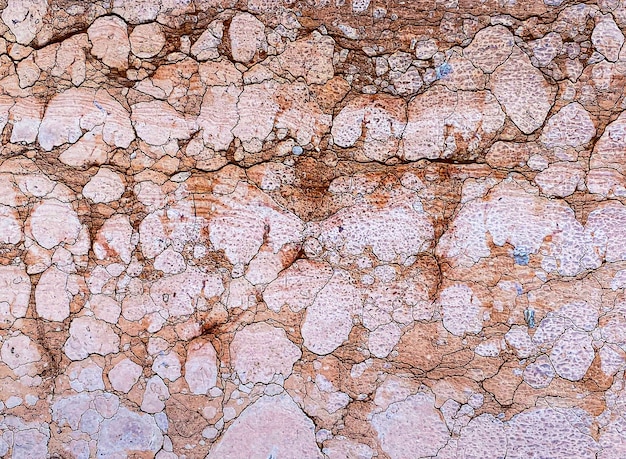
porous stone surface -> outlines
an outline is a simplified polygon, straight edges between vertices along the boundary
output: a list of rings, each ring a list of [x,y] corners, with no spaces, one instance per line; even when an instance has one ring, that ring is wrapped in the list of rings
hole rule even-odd
[[[262,459],[623,459],[626,455],[626,53],[626,2],[622,0],[415,0],[395,3],[373,0],[0,0],[0,458]]]

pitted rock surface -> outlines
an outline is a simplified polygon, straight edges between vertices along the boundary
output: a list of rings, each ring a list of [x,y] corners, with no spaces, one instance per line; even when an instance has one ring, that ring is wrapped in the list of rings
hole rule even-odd
[[[626,455],[626,98],[625,0],[529,0],[525,1],[415,0],[410,2],[253,0],[0,0],[0,457],[15,458],[487,459],[548,458],[623,459]]]

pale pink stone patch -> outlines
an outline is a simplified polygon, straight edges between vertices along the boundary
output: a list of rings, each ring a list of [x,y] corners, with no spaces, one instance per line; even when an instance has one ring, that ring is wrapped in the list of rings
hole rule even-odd
[[[229,36],[231,49],[233,60],[240,62],[246,63],[252,60],[258,50],[266,48],[267,44],[265,36],[265,25],[254,16],[248,13],[239,13],[232,18],[229,30]]]
[[[218,373],[216,352],[213,346],[210,342],[200,339],[196,339],[189,344],[186,362],[184,368],[184,376],[189,388],[193,394],[207,394],[210,389],[216,386]]]
[[[483,28],[477,33],[471,43],[463,51],[464,56],[469,58],[475,66],[480,68],[487,73],[491,73],[509,57],[513,49],[515,43],[514,38],[510,31],[505,27],[501,25]]]
[[[505,424],[490,414],[482,414],[470,420],[466,427],[462,429],[458,445],[458,450],[462,459],[504,458],[507,454],[507,442]]]
[[[37,314],[44,319],[54,321],[64,321],[70,314],[70,303],[72,296],[68,289],[69,275],[53,266],[45,271],[40,278],[35,290],[35,301]]]
[[[342,344],[348,337],[353,325],[353,315],[361,314],[362,302],[361,296],[356,288],[350,275],[346,271],[336,270],[329,281],[316,296],[312,305],[308,307],[301,331],[305,346],[311,351],[319,355],[329,354]]]
[[[409,396],[405,400],[391,404],[384,412],[375,414],[372,418],[371,423],[377,433],[382,449],[391,457],[398,459],[410,459],[434,456],[450,439],[450,434],[441,415],[434,407],[434,397],[424,393]]]
[[[276,312],[280,311],[283,306],[288,306],[293,312],[297,312],[311,305],[319,291],[326,285],[332,276],[332,268],[327,264],[309,260],[298,260],[288,268],[280,273],[279,277],[265,288],[263,292],[263,298],[269,309]]]
[[[141,24],[135,27],[129,36],[130,46],[133,54],[140,58],[149,58],[158,54],[166,43],[166,39],[160,25],[157,23],[151,22],[153,23]]]
[[[402,139],[401,153],[403,158],[409,161],[416,161],[423,158],[447,158],[455,154],[467,152],[476,154],[492,140],[504,124],[505,115],[493,94],[488,91],[453,91],[441,86],[434,86],[416,97],[408,104],[408,116]]]
[[[604,15],[597,15],[596,24],[591,36],[591,40],[595,48],[610,61],[614,62],[618,60],[620,52],[624,43],[624,36],[620,29],[615,22],[611,14]]]
[[[22,226],[17,211],[7,206],[0,205],[0,243],[9,244],[16,244],[22,240]]]
[[[264,396],[244,410],[210,451],[206,459],[214,459],[230,457],[272,457],[288,459],[321,459],[322,455],[318,448],[315,438],[315,427],[313,423],[294,402],[287,394],[272,396]]]
[[[291,373],[293,365],[302,355],[300,349],[292,342],[288,338],[284,330],[261,322],[249,325],[237,332],[230,346],[231,356],[235,370],[244,384],[251,382],[270,383],[276,374],[286,379]]]
[[[217,20],[211,22],[205,31],[200,36],[190,48],[191,54],[199,61],[205,61],[209,59],[215,59],[220,56],[217,47],[222,43],[224,28],[224,22]]]
[[[177,139],[179,140],[188,139],[196,129],[195,121],[186,119],[184,115],[176,111],[171,105],[164,101],[155,100],[151,102],[141,102],[132,106],[132,112],[131,119],[138,136],[148,144],[158,146],[166,144],[171,139]]]
[[[70,386],[77,392],[101,390],[105,390],[104,382],[102,377],[103,373],[103,369],[95,362],[90,358],[85,359],[85,360],[77,362],[72,362],[67,368],[66,373],[69,377],[70,381]]]
[[[586,144],[595,136],[596,132],[595,126],[588,112],[577,102],[573,102],[563,107],[554,115],[549,118],[544,128],[540,139],[543,144],[549,148],[570,146],[577,147]]]
[[[165,402],[169,399],[170,395],[168,388],[163,381],[158,375],[156,375],[146,381],[146,388],[142,399],[141,410],[147,413],[153,414],[162,411],[165,407]]]
[[[198,270],[190,270],[183,273],[162,278],[153,285],[150,290],[151,297],[155,304],[160,308],[167,311],[171,316],[178,316],[190,314],[194,312],[199,297],[211,298],[216,297],[222,294],[224,290],[221,277],[216,274],[205,274]]]
[[[540,70],[534,67],[525,53],[515,46],[510,56],[492,75],[490,82],[492,91],[497,99],[503,106],[507,114],[519,129],[525,134],[529,134],[541,127],[554,101],[556,91],[545,79]]]
[[[44,102],[34,97],[19,98],[9,112],[13,120],[13,128],[10,141],[12,143],[33,143],[36,139],[44,112]]]
[[[544,355],[540,355],[534,362],[529,364],[525,369],[523,375],[523,379],[527,384],[536,389],[540,389],[549,386],[551,382],[556,375],[555,371],[548,357]]]
[[[114,417],[109,419],[105,419],[100,428],[97,445],[97,453],[99,457],[126,457],[136,451],[146,451],[154,454],[161,449],[163,442],[163,435],[152,416],[135,413],[124,407],[121,407]]]
[[[116,256],[125,263],[130,263],[135,244],[132,238],[133,230],[128,216],[124,215],[115,215],[107,219],[99,230],[93,244],[93,250],[96,256],[100,260],[105,260],[110,261]]]
[[[30,277],[25,272],[24,266],[9,266],[0,266],[0,322],[1,326],[11,325],[15,319],[25,317],[30,297],[31,287]]]
[[[36,205],[31,215],[30,222],[30,226],[32,234],[36,241],[44,248],[50,249],[62,243],[72,244],[76,242],[81,229],[81,225],[77,214],[69,203],[59,201],[58,199],[45,199],[40,204]]]
[[[278,64],[274,70],[278,73],[287,73],[295,77],[303,77],[308,84],[323,84],[334,76],[334,71],[333,65],[334,41],[329,35],[322,35],[317,31],[313,31],[312,34],[299,40],[292,42],[288,42],[284,52],[279,55],[276,60]]]
[[[172,381],[176,381],[181,375],[181,364],[179,356],[173,351],[168,352],[162,352],[155,358],[151,369],[158,375],[165,380]]]
[[[241,88],[232,84],[228,86],[210,86],[207,90],[204,96],[199,117],[197,118],[198,127],[203,129],[203,139],[206,146],[218,151],[227,150],[234,138],[232,130],[237,124],[239,117],[237,103],[242,92]]]
[[[171,248],[168,248],[156,257],[154,263],[154,268],[162,271],[167,274],[178,274],[182,272],[186,269],[186,265],[184,257],[180,253],[175,251]]]
[[[48,0],[9,0],[7,5],[2,12],[2,20],[15,36],[19,44],[27,45],[34,39],[37,33],[43,26],[43,16],[47,13]]]
[[[127,358],[117,363],[109,372],[108,377],[112,387],[116,390],[124,393],[128,393],[139,379],[143,371],[142,367]]]
[[[96,19],[88,29],[89,40],[91,41],[92,45],[91,53],[101,60],[108,66],[120,69],[124,69],[128,68],[128,58],[130,51],[130,45],[126,23],[118,17],[114,16],[106,16]]]
[[[29,364],[39,361],[41,357],[40,353],[35,343],[26,335],[22,334],[18,334],[5,340],[2,345],[0,352],[3,362],[19,376],[27,373]]]
[[[528,410],[514,416],[507,424],[507,458],[516,459],[525,459],[533,455],[540,450],[543,457],[594,459],[598,450],[598,446],[591,433],[592,418],[588,413],[578,408],[564,408],[560,409],[540,408]],[[530,437],[534,441],[529,441]]]
[[[558,375],[565,379],[572,381],[577,381],[582,379],[593,362],[595,355],[591,336],[587,333],[575,330],[567,330],[557,341],[554,345],[550,354],[550,359]]]
[[[420,200],[417,195],[413,193],[400,192],[390,200],[384,208],[379,208],[373,203],[364,202],[343,209],[327,219],[320,224],[321,233],[318,240],[327,247],[347,256],[361,254],[367,247],[371,247],[374,254],[379,260],[387,262],[396,261],[402,262],[410,257],[428,249],[434,236],[433,226],[428,216],[412,205]]]
[[[112,324],[116,324],[121,312],[121,306],[117,300],[110,296],[100,294],[92,296],[89,303],[92,310],[97,318]]]
[[[402,335],[402,331],[396,323],[392,322],[377,328],[369,334],[368,341],[368,346],[374,357],[383,358],[387,357],[399,341]]]
[[[120,175],[107,168],[100,168],[97,173],[83,188],[82,192],[85,197],[96,203],[108,203],[119,199],[123,194],[125,187]]]
[[[473,293],[472,289],[466,285],[461,284],[448,287],[441,292],[439,300],[443,318],[443,325],[449,332],[457,336],[462,336],[468,333],[479,333],[482,329],[482,305],[480,301]]]
[[[55,96],[48,104],[39,131],[38,140],[42,148],[47,151],[66,143],[75,144],[83,135],[83,129],[96,134],[100,132],[107,145],[127,148],[135,136],[128,114],[124,107],[103,89],[97,90],[82,88],[71,88]]]
[[[535,177],[535,181],[545,195],[551,197],[555,196],[562,197],[568,196],[572,194],[580,187],[584,185],[584,171],[576,164],[562,162],[552,164],[546,169],[542,171]]]
[[[82,316],[73,319],[70,328],[70,335],[63,348],[66,355],[72,360],[81,360],[87,357],[91,354],[107,355],[119,351],[120,338],[113,330],[110,324],[88,316]]]
[[[403,99],[386,96],[359,96],[346,105],[333,120],[331,131],[335,145],[345,148],[353,146],[365,131],[363,150],[365,157],[377,161],[384,161],[397,154],[398,146],[406,125],[406,104]]]

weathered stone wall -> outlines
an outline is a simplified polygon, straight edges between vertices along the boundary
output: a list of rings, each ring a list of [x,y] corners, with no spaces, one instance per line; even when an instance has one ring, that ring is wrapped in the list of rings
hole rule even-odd
[[[625,2],[549,0],[370,0],[0,0],[0,457],[24,458],[395,459],[573,459],[623,459],[626,455],[626,227]]]

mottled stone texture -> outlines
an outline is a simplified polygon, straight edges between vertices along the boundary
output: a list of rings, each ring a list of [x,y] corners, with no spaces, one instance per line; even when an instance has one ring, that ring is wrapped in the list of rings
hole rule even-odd
[[[414,0],[402,2],[379,0],[0,0],[0,458],[306,459],[624,459],[626,455],[626,87],[626,0]]]

